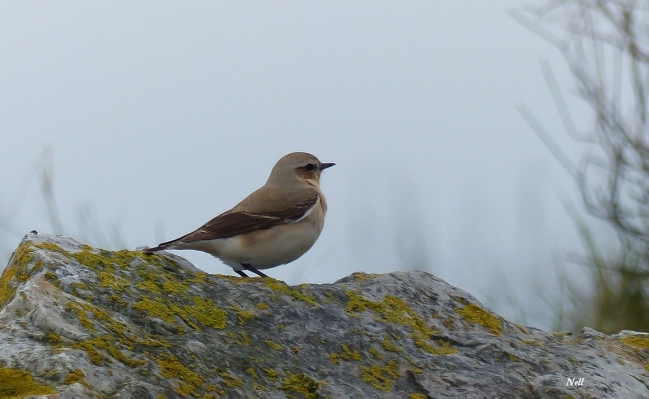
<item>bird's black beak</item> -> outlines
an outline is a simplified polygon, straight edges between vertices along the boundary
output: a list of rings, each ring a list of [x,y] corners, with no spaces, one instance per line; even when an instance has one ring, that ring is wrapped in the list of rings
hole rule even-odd
[[[320,169],[321,170],[322,170],[326,169],[335,165],[335,163],[322,163]]]

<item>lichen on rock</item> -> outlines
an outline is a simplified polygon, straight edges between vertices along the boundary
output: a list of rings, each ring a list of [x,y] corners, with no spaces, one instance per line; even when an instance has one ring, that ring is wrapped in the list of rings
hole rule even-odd
[[[0,367],[0,398],[22,397],[24,396],[37,395],[52,394],[56,392],[49,386],[45,385],[40,385],[34,381],[31,375],[27,372],[22,370],[18,370]]]
[[[290,286],[278,280],[208,275],[181,258],[164,252],[152,255],[126,250],[112,252],[93,248],[65,237],[28,234],[20,244],[0,278],[0,398],[53,394],[57,398],[351,398],[558,397],[649,397],[649,338],[639,333],[625,332],[612,337],[586,329],[578,335],[549,333],[513,324],[491,312],[470,295],[425,272],[415,271],[375,275],[356,273],[332,284]],[[584,376],[584,386],[566,386],[566,379]]]

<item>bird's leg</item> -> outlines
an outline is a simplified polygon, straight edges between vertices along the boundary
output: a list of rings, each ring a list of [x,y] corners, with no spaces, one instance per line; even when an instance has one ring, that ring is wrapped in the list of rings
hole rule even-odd
[[[268,277],[268,276],[255,268],[247,264],[243,264],[242,262],[242,265],[244,268],[246,270],[254,273],[261,277]]]
[[[242,277],[249,277],[246,273],[241,270],[236,270],[234,271]]]

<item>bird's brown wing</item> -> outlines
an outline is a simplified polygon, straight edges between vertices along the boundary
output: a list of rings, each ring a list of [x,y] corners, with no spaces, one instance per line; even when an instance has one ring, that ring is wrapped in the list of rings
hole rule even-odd
[[[174,240],[160,244],[159,247],[164,247],[177,242],[185,243],[223,238],[229,237],[279,225],[293,223],[298,221],[305,216],[316,204],[319,197],[315,192],[303,201],[284,209],[273,211],[254,213],[239,211],[228,211],[214,218],[196,230],[184,236]]]

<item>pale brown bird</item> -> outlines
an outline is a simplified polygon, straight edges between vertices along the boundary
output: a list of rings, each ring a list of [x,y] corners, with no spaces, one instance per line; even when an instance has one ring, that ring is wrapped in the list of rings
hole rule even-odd
[[[231,209],[217,216],[194,231],[174,240],[162,243],[156,247],[144,249],[147,253],[170,249],[189,249],[202,251],[217,257],[241,276],[246,277],[245,269],[262,277],[268,277],[258,269],[266,269],[289,263],[299,258],[313,246],[322,231],[327,207],[326,200],[319,186],[320,177],[323,170],[335,165],[334,163],[323,163],[310,153],[296,152],[282,157],[274,166],[265,185],[255,191]]]

